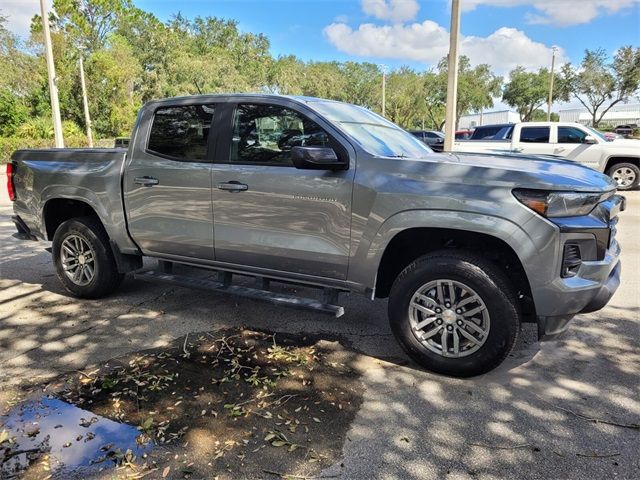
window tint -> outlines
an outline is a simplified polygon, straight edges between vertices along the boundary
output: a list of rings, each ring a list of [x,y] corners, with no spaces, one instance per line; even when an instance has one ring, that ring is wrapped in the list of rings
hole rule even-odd
[[[494,125],[490,126],[481,126],[476,128],[470,138],[474,140],[499,140],[510,139],[512,134],[513,129],[513,125]]]
[[[558,126],[558,143],[583,143],[587,133],[579,129],[572,127],[566,127]]]
[[[501,130],[502,126],[493,126],[491,127],[477,127],[470,138],[474,139],[491,139],[497,133]]]
[[[521,129],[520,140],[521,142],[532,143],[549,143],[549,137],[550,127],[524,127]]]
[[[330,141],[328,136],[319,125],[294,111],[284,107],[273,105],[242,104],[237,107],[234,118],[233,135],[231,148],[230,161],[240,163],[258,163],[284,165],[293,165],[291,159],[291,149],[295,146],[309,146],[328,147]]]
[[[161,107],[155,111],[147,148],[149,151],[181,160],[204,161],[207,157],[207,146],[214,109],[214,105],[190,105],[182,106]]]

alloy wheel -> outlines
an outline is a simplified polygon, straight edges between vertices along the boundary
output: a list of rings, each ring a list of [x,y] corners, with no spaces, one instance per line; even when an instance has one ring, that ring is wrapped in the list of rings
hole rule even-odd
[[[409,305],[409,318],[413,335],[430,351],[447,358],[457,358],[471,355],[480,349],[487,339],[490,328],[490,317],[489,312],[482,298],[469,286],[457,281],[444,279],[431,281],[420,287],[413,295]]]
[[[85,238],[78,235],[68,235],[61,244],[61,258],[63,269],[65,274],[71,281],[77,285],[82,286],[88,285],[94,278],[96,269],[95,258],[95,253]]]
[[[636,178],[636,173],[631,168],[627,167],[621,167],[614,170],[612,174],[612,178],[617,182],[618,186],[624,188],[629,187],[635,182]]]

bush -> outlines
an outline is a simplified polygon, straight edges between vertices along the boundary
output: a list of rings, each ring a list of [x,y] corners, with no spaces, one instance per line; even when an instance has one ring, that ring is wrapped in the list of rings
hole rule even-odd
[[[49,140],[54,139],[54,131],[51,119],[50,117],[31,117],[17,127],[15,136],[24,139],[40,139]],[[73,121],[66,120],[62,122],[63,136],[65,138],[74,138],[83,136],[85,134],[80,127]]]
[[[20,149],[43,148],[50,148],[55,147],[54,139],[30,138],[0,137],[0,164],[7,163],[14,151]],[[65,137],[65,146],[73,148],[78,147],[87,147],[87,138],[83,135],[77,135],[73,136]],[[108,145],[113,146],[113,141],[111,140]]]

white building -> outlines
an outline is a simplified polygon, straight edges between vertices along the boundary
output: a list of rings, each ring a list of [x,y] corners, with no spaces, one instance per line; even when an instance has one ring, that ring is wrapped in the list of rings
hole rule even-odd
[[[521,121],[518,113],[510,110],[502,110],[504,111],[487,112],[483,112],[475,114],[464,115],[460,117],[458,127],[458,129],[471,129],[483,125],[506,123],[513,123]]]
[[[600,123],[600,126],[610,126],[614,127],[623,124],[640,124],[640,103],[632,104],[618,104],[613,107],[604,115],[603,119]],[[586,109],[582,108],[559,110],[559,120],[565,122],[575,122],[590,126],[592,120],[591,115]]]

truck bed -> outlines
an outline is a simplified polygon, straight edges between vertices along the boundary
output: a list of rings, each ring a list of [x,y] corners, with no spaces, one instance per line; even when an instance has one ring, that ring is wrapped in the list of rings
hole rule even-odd
[[[111,239],[118,241],[135,248],[127,234],[120,186],[123,166],[127,151],[123,149],[73,148],[63,149],[27,149],[15,151],[10,160],[14,166],[14,184],[19,193],[14,204],[15,212],[35,236],[47,240],[51,240],[52,232],[47,232],[47,226],[42,221],[44,212],[48,207],[47,202],[51,199],[67,198],[70,202],[75,199],[89,204],[96,212],[103,222]]]

